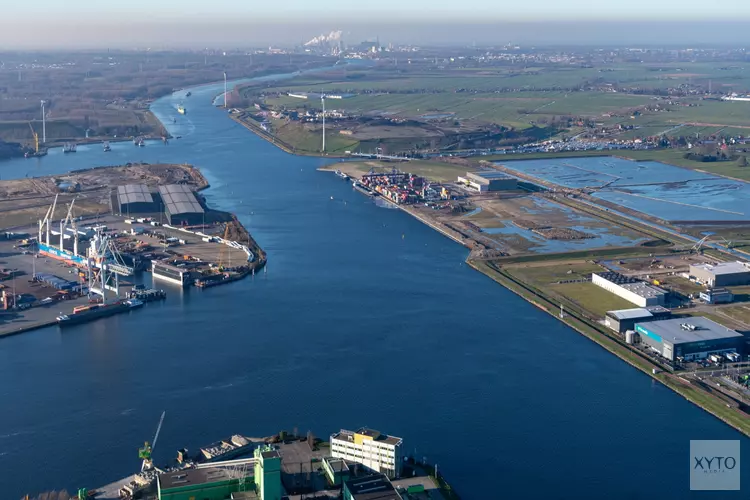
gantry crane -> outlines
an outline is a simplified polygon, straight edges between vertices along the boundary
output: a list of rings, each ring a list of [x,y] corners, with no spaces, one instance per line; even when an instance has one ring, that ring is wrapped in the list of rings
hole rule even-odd
[[[39,139],[38,135],[35,131],[31,122],[29,122],[29,126],[34,140],[34,149],[36,154],[40,153],[39,152]]]
[[[142,464],[141,471],[144,471],[153,468],[152,454],[157,442],[162,425],[165,417],[166,411],[163,411],[152,443],[151,444],[147,441],[145,442],[143,447],[139,449],[139,457],[143,460]]]
[[[229,267],[231,267],[231,252],[228,248],[228,245],[224,242],[228,241],[229,235],[229,223],[225,223],[225,230],[223,236],[223,241],[221,245],[219,257],[219,270],[223,272],[224,266],[224,261],[229,251]]]

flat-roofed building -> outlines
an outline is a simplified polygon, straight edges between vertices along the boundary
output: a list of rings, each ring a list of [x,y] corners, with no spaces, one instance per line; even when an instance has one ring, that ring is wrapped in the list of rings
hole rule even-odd
[[[689,275],[692,276],[698,281],[710,287],[733,286],[750,284],[750,267],[744,262],[737,261],[714,264],[690,264]]]
[[[597,273],[592,273],[592,283],[640,307],[644,307],[660,305],[664,305],[666,301],[667,291],[637,279],[631,278],[615,272],[599,272]]]
[[[467,172],[465,176],[459,176],[456,181],[473,190],[480,192],[486,192],[508,190],[513,190],[517,189],[517,179],[501,172],[495,171],[481,171],[477,172]]]
[[[203,222],[205,211],[194,193],[188,185],[180,184],[172,184],[159,187],[159,191],[164,207],[165,214],[170,224],[175,225],[196,225]]]
[[[714,304],[729,303],[733,302],[734,298],[733,293],[729,290],[725,288],[716,288],[707,290],[699,292],[699,298],[709,304]]]
[[[402,498],[396,490],[394,486],[384,474],[376,474],[346,481],[343,488],[343,500],[402,500]]]
[[[158,210],[155,203],[149,188],[145,185],[133,184],[118,186],[117,190],[118,202],[120,214],[128,215],[132,213],[145,213],[154,212]]]
[[[646,308],[638,308],[610,311],[606,313],[604,320],[606,326],[619,333],[624,333],[629,330],[633,330],[636,323],[643,323],[667,318],[672,314],[669,310],[661,306],[654,306]]]
[[[717,354],[733,352],[741,352],[744,344],[744,337],[736,331],[723,326],[707,318],[698,316],[687,318],[679,318],[635,324],[635,332],[640,336],[641,342],[651,347],[665,358],[673,361],[679,357],[687,361],[705,358],[711,354]]]
[[[335,458],[341,458],[361,464],[373,471],[386,474],[389,478],[398,478],[401,474],[403,457],[402,450],[403,442],[401,438],[387,435],[371,429],[363,428],[356,431],[343,430],[332,435],[330,439],[331,447],[331,456]]]

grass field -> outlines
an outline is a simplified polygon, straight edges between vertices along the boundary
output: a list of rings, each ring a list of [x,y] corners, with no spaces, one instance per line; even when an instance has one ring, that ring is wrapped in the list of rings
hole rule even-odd
[[[591,273],[604,270],[601,266],[587,262],[555,262],[554,266],[547,262],[514,266],[508,269],[514,275],[540,286],[544,286],[562,281],[590,278]]]
[[[553,292],[565,297],[581,307],[599,317],[603,317],[607,311],[634,308],[632,303],[613,294],[592,283],[584,282],[586,283],[570,283],[550,285],[547,288]]]

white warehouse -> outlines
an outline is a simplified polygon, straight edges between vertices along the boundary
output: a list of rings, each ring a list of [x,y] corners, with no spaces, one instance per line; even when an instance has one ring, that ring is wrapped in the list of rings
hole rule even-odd
[[[656,305],[665,305],[667,292],[662,289],[637,279],[631,278],[615,272],[601,272],[599,273],[592,273],[592,283],[640,307],[656,306]]]

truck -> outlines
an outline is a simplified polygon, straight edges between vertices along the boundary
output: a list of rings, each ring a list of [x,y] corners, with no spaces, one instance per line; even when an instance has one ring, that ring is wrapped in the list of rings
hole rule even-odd
[[[713,354],[709,355],[709,360],[715,363],[718,363],[722,361],[723,360],[722,356],[721,356],[717,354]]]

